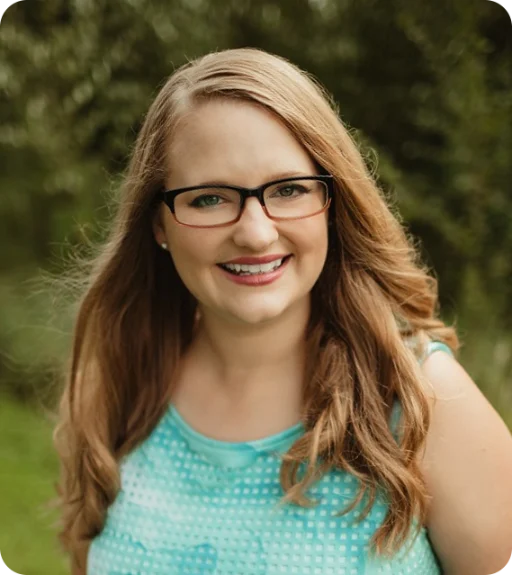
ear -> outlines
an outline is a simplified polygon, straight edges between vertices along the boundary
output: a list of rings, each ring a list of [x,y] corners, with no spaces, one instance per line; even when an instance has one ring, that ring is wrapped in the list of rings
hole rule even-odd
[[[163,222],[163,205],[159,205],[156,209],[153,216],[152,221],[152,226],[154,238],[158,245],[160,245],[165,242],[167,242],[167,239]]]

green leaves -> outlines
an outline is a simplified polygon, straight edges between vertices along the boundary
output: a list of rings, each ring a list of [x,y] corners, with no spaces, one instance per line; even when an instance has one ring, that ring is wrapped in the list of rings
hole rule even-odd
[[[0,33],[0,152],[2,156],[0,217],[1,269],[14,273],[19,269],[58,268],[63,245],[83,243],[83,228],[103,233],[109,218],[107,209],[124,168],[142,118],[162,82],[179,64],[207,52],[235,46],[255,46],[283,55],[315,75],[335,97],[342,118],[353,130],[384,189],[393,197],[411,231],[420,237],[426,257],[439,274],[442,303],[454,305],[462,317],[482,323],[485,312],[493,315],[504,329],[512,330],[512,97],[512,44],[509,21],[500,6],[480,0],[454,0],[448,3],[428,3],[418,0],[361,1],[317,0],[265,0],[258,2],[215,0],[49,0],[14,4],[4,16]],[[31,312],[20,305],[19,313],[28,319]]]

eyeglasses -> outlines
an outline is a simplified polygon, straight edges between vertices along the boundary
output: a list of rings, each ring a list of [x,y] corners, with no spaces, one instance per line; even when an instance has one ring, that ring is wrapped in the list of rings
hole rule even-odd
[[[329,207],[332,197],[333,179],[332,175],[317,175],[276,180],[252,189],[226,185],[193,186],[174,190],[161,191],[157,196],[157,200],[163,201],[170,209],[177,222],[183,225],[193,227],[217,227],[229,225],[236,222],[240,219],[247,198],[256,197],[260,203],[266,215],[273,220],[293,220],[307,218],[322,213]]]

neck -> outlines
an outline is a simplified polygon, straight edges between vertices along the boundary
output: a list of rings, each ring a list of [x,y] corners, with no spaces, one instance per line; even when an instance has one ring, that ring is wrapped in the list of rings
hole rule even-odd
[[[223,318],[202,311],[197,328],[195,337],[187,353],[187,363],[208,387],[227,401],[234,404],[256,405],[260,400],[268,405],[269,401],[289,401],[295,405],[300,404],[306,353],[306,331],[310,310],[309,303],[300,302],[296,307],[288,310],[274,321],[253,325],[229,322]]]

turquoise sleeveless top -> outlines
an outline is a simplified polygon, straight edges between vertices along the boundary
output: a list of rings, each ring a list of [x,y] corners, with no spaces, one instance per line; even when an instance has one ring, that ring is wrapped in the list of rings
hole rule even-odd
[[[412,546],[406,543],[390,561],[376,558],[368,553],[370,539],[383,520],[388,507],[380,494],[367,517],[360,523],[353,521],[367,499],[345,516],[333,516],[354,499],[359,482],[347,472],[336,470],[328,473],[306,492],[308,496],[320,503],[310,509],[291,504],[276,505],[283,494],[279,479],[280,460],[277,454],[285,452],[305,432],[302,422],[276,435],[256,441],[233,443],[211,439],[192,429],[171,405],[147,439],[120,462],[121,490],[108,511],[103,531],[91,542],[88,557],[87,575],[363,575],[389,574],[438,575],[442,573],[424,526]],[[439,349],[451,353],[448,347],[437,341],[429,344],[427,355]],[[396,402],[391,421],[397,422],[400,406]]]

